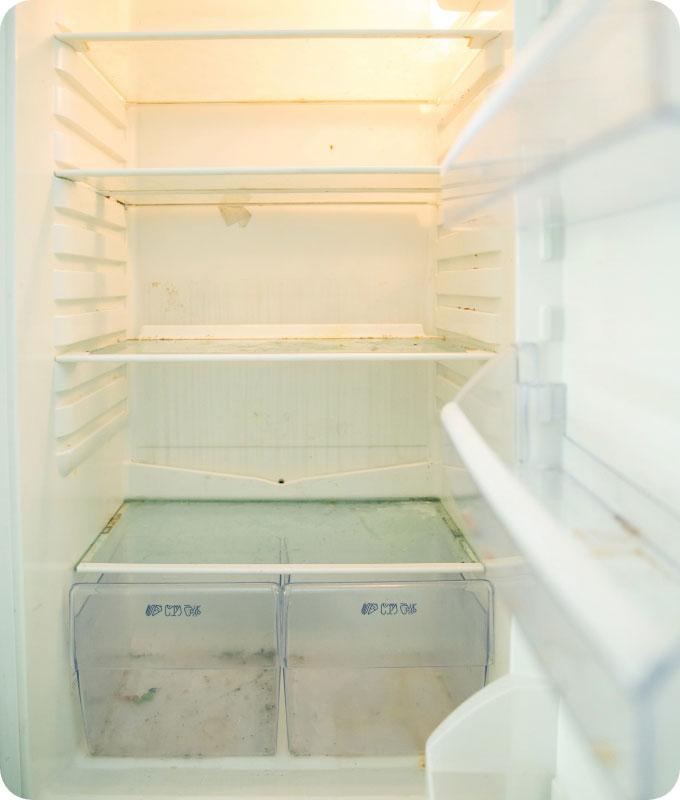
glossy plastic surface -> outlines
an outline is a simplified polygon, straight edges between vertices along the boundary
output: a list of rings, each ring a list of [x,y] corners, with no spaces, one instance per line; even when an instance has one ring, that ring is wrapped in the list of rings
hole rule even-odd
[[[486,800],[522,800],[549,797],[556,767],[556,738],[558,703],[550,687],[544,680],[531,676],[509,674],[491,683],[473,696],[447,717],[428,739],[426,754],[429,800],[445,800],[452,797],[479,798]]]
[[[486,581],[444,581],[427,583],[293,584],[284,589],[286,643],[284,676],[289,749],[293,755],[382,756],[422,752],[428,735],[451,710],[484,685],[487,665],[491,662],[491,592]]]
[[[680,766],[680,725],[671,711],[680,702],[680,581],[677,564],[680,523],[669,512],[560,434],[559,414],[547,413],[555,386],[524,383],[518,377],[530,372],[537,350],[527,346],[518,352],[511,348],[483,369],[443,413],[444,425],[471,479],[455,488],[469,539],[487,568],[488,577],[516,615],[543,664],[583,728],[594,753],[629,798],[650,798],[670,789]],[[499,413],[516,420],[502,438],[494,438],[488,425]],[[665,541],[675,541],[675,550],[660,550],[656,528],[666,530]],[[627,509],[633,509],[646,527],[635,527],[627,518]]]
[[[561,5],[521,54],[506,80],[473,118],[443,160],[444,213],[449,222],[469,213],[471,209],[525,182],[536,181],[562,194],[561,213],[567,221],[588,219],[673,198],[677,194],[680,176],[673,154],[680,124],[680,32],[674,15],[664,4],[645,0],[582,0]]]
[[[71,592],[72,644],[88,749],[94,756],[157,757],[206,757],[248,755],[271,755],[275,752],[278,714],[279,670],[277,639],[278,590],[274,585],[142,584],[77,584]]]

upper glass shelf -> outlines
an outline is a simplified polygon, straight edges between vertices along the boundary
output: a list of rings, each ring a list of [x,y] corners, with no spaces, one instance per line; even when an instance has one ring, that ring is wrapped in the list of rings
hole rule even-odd
[[[424,103],[436,102],[448,82],[476,50],[498,35],[498,31],[485,29],[431,28],[364,28],[134,31],[128,32],[72,32],[56,34],[57,40],[85,54],[127,102],[218,102],[317,101],[370,102],[401,101]]]
[[[680,29],[672,12],[660,3],[643,0],[585,0],[575,3],[564,3],[527,46],[502,84],[472,119],[442,161],[445,223],[453,224],[480,207],[519,186],[535,182],[544,196],[552,197],[563,221],[580,221],[672,199],[680,187],[680,163],[677,158],[677,138],[680,131]]]
[[[288,202],[293,194],[310,203],[330,198],[336,201],[358,195],[375,202],[437,202],[440,187],[438,166],[381,166],[312,167],[292,166],[245,167],[90,169],[60,169],[55,172],[57,177],[87,184],[97,192],[130,205],[185,204],[274,201],[284,193]]]
[[[126,501],[77,566],[77,572],[107,574],[269,574],[349,572],[377,574],[445,572],[482,572],[482,568],[439,502],[431,500],[319,501],[140,501]]]

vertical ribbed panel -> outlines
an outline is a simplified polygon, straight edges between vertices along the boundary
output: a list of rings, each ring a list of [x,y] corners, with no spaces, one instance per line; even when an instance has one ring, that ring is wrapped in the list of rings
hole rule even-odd
[[[111,199],[95,193],[88,186],[65,180],[57,180],[54,184],[53,199],[55,208],[69,218],[74,218],[87,223],[93,223],[102,228],[110,228],[116,230],[125,230],[126,225],[125,210],[123,205]]]
[[[509,43],[505,35],[501,35],[486,44],[477,54],[467,68],[455,79],[441,98],[438,105],[439,113],[438,129],[439,135],[439,159],[443,158],[466,123],[488,96],[490,90],[499,83],[504,71]]]
[[[74,89],[82,98],[88,102],[111,122],[116,127],[124,131],[126,127],[126,115],[125,102],[116,91],[87,59],[67,46],[57,43],[56,70],[63,82]]]
[[[92,144],[121,165],[125,163],[125,133],[118,127],[85,97],[70,87],[57,87],[55,97],[55,117],[76,134]]]
[[[513,260],[509,236],[505,236],[499,226],[479,227],[468,226],[451,230],[441,229],[437,244],[436,303],[435,319],[437,328],[445,333],[453,333],[470,337],[492,345],[501,344],[507,337],[504,319],[505,297],[509,288],[508,270]]]
[[[52,233],[54,301],[53,337],[56,348],[70,348],[91,340],[101,345],[125,337],[127,332],[126,215],[122,205],[93,191],[90,187],[55,178],[53,189],[55,220]],[[66,47],[58,46],[56,56],[57,87],[55,93],[55,161],[58,165],[111,167],[124,166],[126,159],[126,110],[122,99],[86,58]],[[57,442],[57,463],[62,474],[68,474],[120,430],[127,418],[127,380],[125,368],[115,365],[75,365],[71,368],[57,365],[55,373],[55,400],[54,431]]]
[[[435,326],[440,332],[466,336],[492,346],[511,340],[512,269],[514,262],[514,249],[505,210],[493,216],[482,216],[472,219],[462,216],[461,210],[475,203],[472,198],[481,198],[490,187],[482,169],[457,163],[454,168],[443,175],[436,252],[435,301]],[[512,52],[510,40],[506,34],[502,34],[486,44],[463,71],[451,83],[439,101],[438,142],[440,158],[444,158],[471,117],[482,105],[492,89],[500,82],[509,64]],[[501,2],[498,16],[494,21],[500,30],[511,29],[511,7]]]

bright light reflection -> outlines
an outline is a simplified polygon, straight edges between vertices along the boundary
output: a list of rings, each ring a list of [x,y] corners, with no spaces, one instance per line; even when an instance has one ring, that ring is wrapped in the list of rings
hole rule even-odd
[[[463,16],[461,12],[448,10],[441,8],[436,0],[430,0],[429,16],[431,21],[432,27],[437,28],[447,28],[454,27],[457,21]]]

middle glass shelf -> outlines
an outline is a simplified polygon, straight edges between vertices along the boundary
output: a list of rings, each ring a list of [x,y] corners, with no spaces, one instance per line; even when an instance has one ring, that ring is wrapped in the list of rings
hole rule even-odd
[[[483,573],[483,568],[439,500],[427,499],[374,500],[272,501],[129,500],[122,505],[76,567],[78,573],[129,575],[254,575],[311,574],[315,576],[332,574],[391,575],[457,575]]]
[[[56,357],[59,363],[98,362],[129,363],[144,362],[215,362],[260,361],[431,361],[486,360],[494,356],[493,352],[470,347],[439,337],[417,338],[277,339],[209,340],[127,340],[108,346],[86,351],[66,352]]]
[[[151,362],[244,362],[301,361],[416,361],[487,360],[494,355],[488,345],[463,336],[428,336],[420,324],[338,325],[237,325],[215,326],[143,326],[140,338],[132,338],[102,347],[64,351],[55,359],[60,363],[97,362],[124,363]]]

